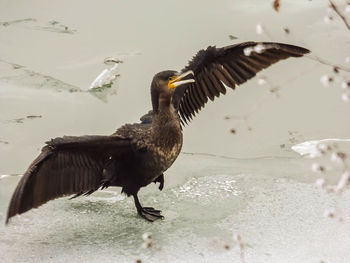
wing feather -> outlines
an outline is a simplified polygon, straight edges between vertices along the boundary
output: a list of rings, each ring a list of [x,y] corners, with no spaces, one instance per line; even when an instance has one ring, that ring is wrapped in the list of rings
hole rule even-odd
[[[194,90],[195,88],[194,84],[193,86],[192,84],[190,88],[191,94],[191,95],[195,103],[197,108],[196,113],[198,113],[202,107],[202,103],[200,98],[199,95],[200,91],[197,92]]]
[[[184,111],[183,106],[183,104],[180,104],[179,107],[179,111],[178,111],[180,114],[180,119],[182,122],[183,123],[188,124],[187,121]]]
[[[13,194],[8,210],[6,222],[14,215],[23,213],[31,209],[39,206],[50,200],[60,197],[75,194],[83,193],[97,190],[101,183],[102,173],[105,161],[110,155],[116,156],[130,150],[130,141],[127,139],[113,135],[114,136],[80,136],[82,137],[67,136],[51,140],[42,150],[39,156],[34,160],[25,173],[18,184]]]
[[[208,74],[209,78],[215,87],[218,92],[216,96],[218,97],[221,95],[219,94],[224,94],[226,93],[226,89],[225,88],[221,82],[220,79],[217,79],[213,71],[214,69],[213,67],[213,70]]]
[[[254,77],[260,71],[281,60],[291,57],[300,57],[311,51],[304,48],[287,44],[268,42],[256,43],[258,42],[246,42],[221,48],[209,47],[205,50],[200,50],[182,71],[183,73],[191,69],[194,73],[195,83],[189,84],[184,88],[174,91],[173,102],[175,107],[179,114],[181,119],[186,123],[207,103],[209,98],[213,102],[214,98],[226,93],[225,85],[235,90],[235,86],[241,84]],[[245,49],[250,49],[250,52],[246,52]]]
[[[232,77],[238,85],[243,83],[245,80],[243,76],[238,72],[237,73],[237,69],[236,69],[234,64],[230,62],[227,62],[223,65],[225,66]]]
[[[188,105],[188,100],[186,100],[182,105],[183,112],[185,116],[186,120],[186,121],[190,121],[191,120],[190,117],[190,111]]]
[[[219,96],[220,94],[219,88],[216,85],[216,83],[214,79],[213,79],[211,74],[209,70],[206,70],[206,72],[205,76],[208,82],[207,81],[210,91],[211,91],[213,96],[213,101],[214,99],[214,98]]]
[[[200,105],[196,99],[194,95],[192,86],[188,89],[189,91],[189,98],[193,106],[192,110],[193,109],[197,114],[198,112],[199,111],[201,106]]]
[[[202,77],[205,84],[206,89],[208,93],[207,95],[209,99],[213,101],[215,97],[216,90],[215,89],[212,85],[212,83],[210,82],[208,77],[206,73],[204,73]]]
[[[196,111],[198,114],[198,111],[196,103],[194,100],[191,90],[191,88],[189,88],[187,89],[188,93],[188,98],[189,98],[188,100],[190,109],[193,113],[194,115]]]
[[[230,85],[228,85],[230,88],[235,89],[236,83],[236,82],[224,66],[225,65],[218,65],[218,69],[224,76],[228,81]]]
[[[213,100],[212,97],[211,93],[209,93],[209,91],[205,81],[204,78],[199,77],[198,80],[199,84],[199,88],[200,86],[204,92],[206,100],[204,101],[207,102],[208,100],[208,98],[212,100]],[[196,83],[196,87],[198,87],[197,85]],[[183,98],[185,98],[184,96]]]
[[[229,80],[222,74],[218,68],[215,68],[212,73],[213,73],[217,80],[217,81],[221,83],[221,80],[226,86],[230,87],[231,84]],[[226,88],[221,84],[222,88],[222,93],[225,94],[226,94]]]

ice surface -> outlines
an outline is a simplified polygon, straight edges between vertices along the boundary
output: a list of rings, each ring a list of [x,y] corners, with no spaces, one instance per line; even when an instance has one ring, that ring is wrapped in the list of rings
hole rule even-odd
[[[0,26],[6,27],[11,26],[21,26],[25,28],[31,29],[40,30],[51,32],[60,33],[72,34],[76,33],[76,30],[72,29],[71,29],[67,26],[62,24],[58,21],[53,20],[48,22],[44,25],[38,25],[38,23],[37,19],[31,18],[27,18],[23,19],[19,19],[8,21],[0,22]]]
[[[292,150],[298,153],[302,156],[308,157],[309,158],[316,157],[320,155],[319,149],[320,145],[337,145],[339,142],[346,152],[350,152],[350,139],[337,139],[333,138],[331,139],[315,140],[311,141],[303,142],[299,144],[292,146]]]
[[[162,210],[166,220],[153,223],[146,222],[137,216],[132,200],[119,194],[120,189],[111,188],[88,197],[71,200],[67,198],[56,200],[20,216],[15,217],[7,227],[3,226],[5,211],[12,190],[18,181],[18,177],[7,177],[0,180],[1,205],[0,250],[0,261],[7,262],[101,262],[133,262],[140,258],[144,262],[240,262],[239,249],[233,235],[239,233],[244,244],[244,257],[247,262],[348,262],[350,237],[347,230],[350,226],[349,205],[350,197],[349,192],[340,197],[328,194],[314,188],[312,184],[316,176],[310,171],[308,161],[300,158],[268,158],[240,160],[192,155],[181,155],[176,166],[167,173],[165,189],[161,192],[154,185],[141,192],[142,203]],[[152,247],[142,248],[143,240],[141,235],[146,232],[152,233]],[[324,210],[333,208],[341,212],[334,218],[323,217]],[[230,246],[229,250],[224,249],[226,245]]]
[[[110,69],[105,69],[91,85],[89,88],[80,88],[63,82],[50,76],[45,75],[26,68],[24,66],[0,60],[0,83],[3,87],[4,90],[9,89],[35,89],[33,90],[40,89],[51,90],[55,92],[60,92],[81,93],[86,92],[107,103],[109,96],[116,94],[117,84],[115,81],[118,76],[116,72],[118,63]]]
[[[308,262],[348,263],[350,259],[350,197],[349,190],[335,194],[317,188],[314,182],[337,185],[345,168],[331,160],[331,155],[324,156],[328,161],[304,159],[292,150],[291,146],[299,144],[299,149],[310,153],[321,140],[328,138],[349,139],[350,121],[349,104],[341,100],[343,78],[348,77],[348,71],[339,69],[335,74],[333,67],[317,61],[317,57],[346,69],[350,67],[346,61],[349,54],[349,33],[339,16],[327,24],[323,21],[329,1],[283,0],[278,13],[273,10],[270,1],[253,0],[191,1],[117,1],[113,0],[91,1],[38,0],[21,2],[15,0],[0,2],[0,161],[0,262],[135,262],[139,259],[143,262]],[[197,51],[210,45],[224,46],[247,40],[284,42],[303,46],[313,51],[308,58],[290,59],[272,66],[252,80],[207,105],[184,131],[184,145],[180,157],[166,173],[165,187],[162,192],[153,184],[141,190],[140,197],[142,203],[162,210],[166,220],[151,224],[138,217],[131,199],[120,194],[120,189],[113,188],[74,200],[58,199],[15,218],[5,227],[4,222],[9,199],[22,173],[39,152],[45,141],[61,135],[110,134],[126,122],[135,122],[151,108],[149,85],[154,74],[165,69],[181,70]],[[88,90],[90,84],[105,67],[100,61],[109,56],[121,58],[125,62],[120,70],[118,93],[114,96],[100,96],[97,101]],[[319,81],[323,75],[332,76],[335,82],[325,88]],[[151,246],[146,249],[142,235],[147,232],[152,233]],[[313,162],[326,167],[326,173],[313,173]],[[349,152],[348,143],[337,141],[339,149]],[[255,30],[258,23],[264,29],[259,36]],[[265,85],[256,84],[259,77]],[[236,237],[241,236],[241,249]]]
[[[111,60],[113,64],[111,67],[109,67],[103,70],[90,85],[90,89],[102,89],[104,85],[105,86],[112,85],[113,81],[119,75],[118,72],[119,63],[123,62],[113,58],[108,58],[106,59],[105,60],[105,64],[107,63],[106,60]]]
[[[79,88],[69,84],[63,82],[50,76],[39,73],[32,70],[28,69],[22,65],[0,60],[0,82],[4,87],[9,86],[13,88],[40,89],[52,89],[57,92],[63,92],[61,91],[72,92],[79,92],[83,91]]]

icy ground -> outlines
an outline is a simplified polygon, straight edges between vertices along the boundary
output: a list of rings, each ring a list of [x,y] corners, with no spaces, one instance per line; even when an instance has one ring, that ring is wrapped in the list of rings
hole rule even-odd
[[[341,196],[336,196],[314,188],[315,174],[310,171],[310,162],[299,157],[291,158],[277,158],[235,159],[186,154],[182,154],[174,168],[166,174],[166,188],[160,193],[154,184],[141,192],[141,198],[144,205],[153,206],[162,210],[166,220],[150,223],[146,222],[137,216],[132,199],[122,196],[117,188],[97,193],[91,196],[72,200],[65,198],[54,201],[13,219],[7,227],[4,226],[5,211],[12,191],[19,179],[18,176],[5,177],[0,182],[1,217],[0,236],[0,262],[134,262],[139,259],[143,262],[242,262],[241,253],[245,262],[349,262],[350,196],[348,192]],[[142,236],[146,232],[152,233],[151,247],[145,248]],[[324,217],[324,211],[334,207],[337,212],[335,218]],[[237,233],[242,237],[243,252],[234,237]]]

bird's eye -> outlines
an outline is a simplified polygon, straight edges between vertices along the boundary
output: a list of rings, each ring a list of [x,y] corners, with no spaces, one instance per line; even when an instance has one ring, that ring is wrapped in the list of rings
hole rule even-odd
[[[171,81],[175,79],[175,76],[172,76],[167,79],[170,81]]]

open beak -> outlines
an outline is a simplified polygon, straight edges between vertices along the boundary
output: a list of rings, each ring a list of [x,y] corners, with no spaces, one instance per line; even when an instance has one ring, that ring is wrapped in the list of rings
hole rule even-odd
[[[187,84],[188,83],[192,83],[196,81],[193,79],[191,79],[181,80],[185,77],[189,75],[195,76],[192,70],[188,70],[190,71],[185,72],[182,74],[178,76],[174,79],[169,81],[168,86],[170,88],[175,88],[181,85]]]

